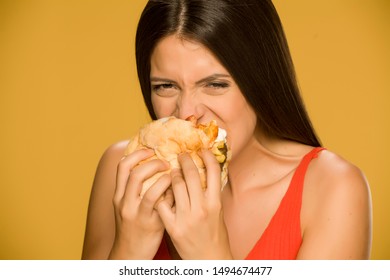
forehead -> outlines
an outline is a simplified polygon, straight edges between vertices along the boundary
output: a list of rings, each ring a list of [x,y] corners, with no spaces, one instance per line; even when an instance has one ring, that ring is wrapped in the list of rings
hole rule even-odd
[[[182,71],[187,70],[204,69],[201,71],[205,71],[209,68],[214,70],[212,71],[217,71],[227,73],[227,72],[212,52],[199,42],[194,41],[179,37],[175,35],[171,35],[162,39],[156,46],[151,57],[151,68],[152,72],[157,71]]]
[[[192,40],[176,35],[169,35],[169,36],[162,38],[156,45],[153,52],[152,53],[152,57],[157,55],[157,56],[163,53],[163,54],[167,54],[172,53],[169,51],[180,49],[183,51],[191,53],[200,52],[208,52],[206,48],[200,43],[194,40]]]

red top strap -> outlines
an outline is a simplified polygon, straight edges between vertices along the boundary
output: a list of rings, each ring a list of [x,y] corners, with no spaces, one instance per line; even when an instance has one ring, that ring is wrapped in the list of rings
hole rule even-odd
[[[283,260],[292,259],[296,259],[302,240],[300,221],[300,217],[304,180],[307,169],[312,159],[317,157],[319,152],[326,148],[316,147],[304,156],[296,170],[290,183],[289,187],[272,219],[262,235],[246,258],[247,259],[278,259]]]

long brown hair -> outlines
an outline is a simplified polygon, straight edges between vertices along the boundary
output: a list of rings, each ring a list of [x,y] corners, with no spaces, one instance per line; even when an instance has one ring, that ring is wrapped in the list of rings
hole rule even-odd
[[[276,10],[271,0],[149,0],[141,16],[138,26],[136,37],[136,56],[138,76],[144,100],[152,118],[156,119],[151,100],[150,69],[151,55],[157,43],[163,38],[169,35],[176,34],[185,38],[199,42],[210,50],[233,77],[247,101],[253,108],[257,115],[258,121],[265,133],[269,135],[302,143],[313,146],[321,146],[309,118],[298,88],[293,64],[282,25]]]

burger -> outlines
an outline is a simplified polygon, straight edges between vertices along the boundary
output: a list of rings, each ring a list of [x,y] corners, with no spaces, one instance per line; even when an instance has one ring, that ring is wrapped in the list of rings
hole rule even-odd
[[[170,168],[166,171],[158,173],[145,181],[140,195],[143,196],[158,178],[176,168],[180,169],[180,165],[178,161],[178,155],[182,153],[188,153],[191,157],[198,169],[203,190],[207,189],[206,178],[206,168],[198,152],[203,149],[208,149],[213,153],[221,168],[221,191],[227,182],[227,169],[231,156],[231,152],[227,144],[226,138],[227,134],[224,129],[219,128],[215,120],[202,124],[198,124],[196,119],[193,115],[185,120],[171,116],[171,117],[162,118],[149,123],[142,128],[129,143],[125,151],[125,156],[137,150],[146,148],[154,150],[155,155],[145,160],[148,161],[154,159],[162,159],[170,163]],[[140,162],[142,165],[145,161]]]

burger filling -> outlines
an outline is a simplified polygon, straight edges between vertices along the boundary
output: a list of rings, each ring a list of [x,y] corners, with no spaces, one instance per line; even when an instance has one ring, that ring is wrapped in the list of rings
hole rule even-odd
[[[221,170],[223,167],[223,166],[227,160],[227,156],[228,150],[226,142],[226,132],[224,129],[218,128],[218,136],[213,145],[211,150],[212,152],[215,156],[217,160],[220,164]]]

